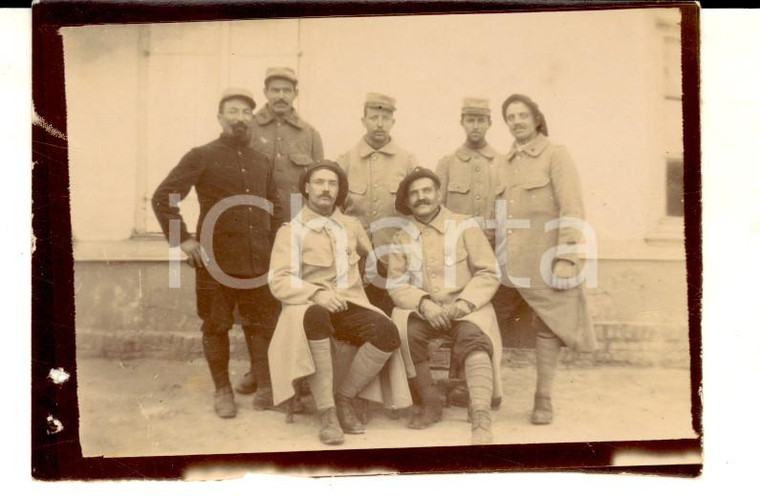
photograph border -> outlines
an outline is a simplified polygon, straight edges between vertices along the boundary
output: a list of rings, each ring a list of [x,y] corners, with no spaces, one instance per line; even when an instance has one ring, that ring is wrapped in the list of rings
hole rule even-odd
[[[265,1],[254,5],[237,1],[189,1],[180,10],[175,2],[43,1],[32,6],[32,94],[34,109],[32,132],[32,228],[36,240],[32,258],[32,404],[31,413],[32,477],[41,480],[182,479],[189,469],[221,465],[248,472],[327,473],[331,475],[541,471],[656,474],[695,477],[702,472],[702,464],[659,465],[656,460],[687,452],[702,457],[702,351],[701,328],[702,259],[699,46],[699,6],[693,2],[544,2],[498,1],[318,2]],[[152,457],[83,458],[79,439],[75,333],[74,277],[70,205],[63,47],[60,27],[112,23],[175,22],[296,17],[369,16],[570,11],[678,7],[681,13],[684,161],[685,236],[689,318],[692,425],[699,438],[644,441],[378,449],[349,449],[330,452],[329,459],[322,451]],[[652,464],[629,466],[612,466],[613,457],[626,451],[652,455]],[[68,381],[58,384],[49,379],[50,370],[59,367],[71,373]],[[57,432],[56,421],[65,427]]]

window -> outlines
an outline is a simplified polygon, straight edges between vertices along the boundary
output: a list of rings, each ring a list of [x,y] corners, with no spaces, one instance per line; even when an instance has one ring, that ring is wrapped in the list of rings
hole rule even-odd
[[[669,217],[684,217],[683,195],[683,168],[682,93],[681,50],[680,23],[679,11],[670,11],[671,15],[660,19],[658,27],[662,37],[663,54],[664,122],[664,154],[663,161],[666,198],[664,216]]]

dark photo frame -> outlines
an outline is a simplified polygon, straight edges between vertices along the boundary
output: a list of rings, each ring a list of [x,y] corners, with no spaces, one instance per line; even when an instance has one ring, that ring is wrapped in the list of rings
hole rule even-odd
[[[347,475],[367,473],[418,474],[481,472],[552,471],[596,473],[634,473],[696,477],[702,471],[702,400],[699,391],[702,380],[701,301],[702,247],[701,218],[699,76],[699,6],[692,2],[585,2],[581,5],[570,2],[432,2],[428,1],[392,2],[307,2],[267,1],[254,4],[231,1],[208,1],[188,2],[179,8],[171,2],[44,1],[32,7],[33,30],[32,37],[33,84],[32,93],[36,115],[40,118],[33,127],[32,159],[36,164],[32,176],[33,188],[32,225],[36,241],[32,259],[32,436],[32,477],[41,480],[71,480],[182,479],[197,473],[221,467],[231,472],[266,472]],[[691,435],[681,435],[685,429],[679,428],[673,436],[656,434],[642,438],[635,434],[629,438],[624,433],[614,439],[585,439],[581,436],[571,440],[529,440],[530,436],[511,439],[497,438],[492,445],[478,446],[450,443],[396,447],[363,445],[361,440],[330,450],[298,447],[292,450],[244,449],[239,452],[195,452],[181,453],[171,450],[169,454],[119,448],[111,452],[88,453],[89,446],[83,436],[87,426],[81,423],[95,414],[100,405],[92,401],[83,408],[83,397],[91,393],[100,363],[123,364],[123,374],[142,377],[130,364],[132,360],[170,360],[176,365],[184,360],[195,361],[194,370],[209,373],[198,364],[198,336],[173,339],[160,337],[160,333],[147,335],[128,322],[130,314],[124,310],[132,302],[107,291],[99,295],[88,284],[106,285],[123,270],[126,278],[138,277],[129,273],[129,264],[145,257],[145,252],[118,252],[114,247],[104,249],[97,243],[108,243],[121,235],[107,217],[113,212],[125,213],[116,207],[103,207],[99,214],[96,200],[84,201],[75,182],[98,168],[119,167],[120,159],[114,159],[115,164],[101,163],[94,167],[76,170],[81,160],[92,160],[90,155],[83,159],[82,148],[111,146],[114,154],[129,152],[140,156],[134,160],[146,162],[145,149],[133,149],[130,139],[145,140],[147,122],[152,93],[147,100],[128,102],[89,102],[92,106],[105,105],[118,109],[122,105],[135,115],[139,127],[134,136],[124,136],[124,141],[101,143],[96,135],[86,135],[81,132],[96,130],[109,122],[87,121],[88,116],[101,116],[103,112],[71,107],[85,101],[91,93],[94,98],[108,93],[96,85],[105,78],[92,78],[92,92],[84,85],[72,89],[71,85],[87,83],[87,71],[71,72],[72,64],[94,63],[88,57],[119,57],[123,55],[94,49],[95,43],[83,35],[78,46],[83,52],[69,51],[70,34],[113,24],[123,27],[154,25],[170,26],[176,23],[224,23],[245,20],[252,22],[279,20],[351,20],[372,19],[376,23],[386,20],[408,20],[413,31],[414,19],[429,20],[439,16],[470,15],[489,19],[493,16],[555,16],[564,14],[587,15],[618,14],[623,21],[627,12],[644,12],[664,8],[678,13],[680,19],[673,38],[679,47],[676,65],[680,65],[676,89],[666,88],[656,97],[680,111],[682,129],[668,128],[681,138],[682,150],[674,155],[647,149],[641,156],[643,161],[655,155],[662,159],[662,175],[652,182],[646,182],[631,172],[631,181],[620,181],[620,171],[597,172],[589,167],[580,171],[584,179],[607,175],[609,181],[617,180],[620,191],[610,193],[595,189],[584,191],[600,226],[609,226],[616,215],[628,215],[625,209],[618,211],[613,197],[643,188],[643,196],[657,195],[663,207],[662,215],[646,213],[629,221],[634,227],[620,227],[609,236],[612,242],[600,248],[608,253],[610,281],[614,279],[616,290],[603,288],[592,294],[597,304],[596,311],[603,323],[603,347],[599,353],[571,355],[564,363],[567,369],[588,372],[598,367],[620,370],[646,371],[656,369],[677,370],[679,397],[688,410],[687,427],[691,429]],[[637,78],[641,70],[610,68],[609,94],[584,95],[592,102],[585,106],[587,111],[578,117],[589,129],[581,130],[573,117],[560,117],[550,109],[571,110],[584,106],[568,103],[563,107],[561,95],[554,95],[543,107],[560,136],[574,138],[576,142],[568,140],[568,147],[576,156],[585,157],[588,151],[579,149],[578,138],[606,126],[623,129],[627,123],[589,122],[589,116],[598,115],[608,116],[616,113],[603,105],[627,100],[625,96],[611,97],[615,92],[615,78],[625,73]],[[426,131],[442,137],[423,143],[420,155],[426,164],[453,150],[459,143],[450,139],[461,136],[456,107],[469,89],[464,88],[445,102],[420,103],[426,98],[433,98],[446,92],[445,86],[426,95],[417,91],[413,77],[415,68],[403,64],[399,69],[409,80],[410,92],[401,94],[409,108],[417,95],[422,114],[436,107],[452,107],[451,122],[439,125],[449,129]],[[539,95],[552,95],[573,63],[564,58],[572,49],[589,50],[607,41],[589,36],[587,46],[581,42],[575,47],[558,47],[556,56],[520,81],[541,80]],[[156,229],[151,227],[150,212],[141,217],[133,211],[148,208],[139,204],[140,194],[144,197],[155,184],[151,184],[145,191],[133,193],[130,188],[139,181],[131,175],[122,183],[129,192],[109,201],[117,203],[126,197],[136,205],[126,214],[136,219],[132,229],[125,237],[141,243],[156,243]],[[632,296],[643,315],[658,305],[651,300],[662,294],[675,295],[677,316],[665,322],[643,319],[631,322],[620,316],[627,314],[616,306],[621,300]],[[517,331],[504,338],[509,368],[530,366],[531,355],[528,350],[531,336],[517,324]],[[193,309],[193,299],[191,291],[182,298],[188,308],[155,311],[156,300],[147,299],[137,304],[145,317],[141,322],[157,322]],[[340,88],[329,95],[348,95],[342,105],[354,108],[352,125],[358,127],[361,102],[350,88],[351,72],[340,72]],[[360,128],[351,130],[347,139],[342,132],[343,125],[329,123],[323,138],[337,137],[328,154],[336,155],[359,137]],[[318,118],[317,113],[325,111],[316,91],[302,91],[299,102],[309,111],[307,117]],[[326,88],[327,76],[314,76],[322,70],[314,65],[320,60],[314,60],[301,67],[304,78],[319,82],[321,91]],[[399,133],[409,145],[414,133],[424,129],[428,121],[403,124],[399,115]],[[491,100],[494,111],[492,134],[499,134],[505,140],[508,133],[499,113],[501,101]],[[601,148],[608,153],[619,145],[621,154],[635,152],[636,138],[620,136],[620,142]],[[641,48],[643,61],[650,53],[667,60],[669,52],[642,35],[650,44]],[[675,268],[660,272],[659,268],[644,269],[640,280],[632,265],[653,264],[672,261]],[[643,75],[641,80],[620,90],[643,86],[640,94],[647,95],[655,83]],[[100,218],[87,233],[77,232],[86,211],[93,219]],[[458,65],[456,57],[468,57],[470,53],[452,54],[452,70],[466,70],[470,66]],[[637,229],[642,246],[627,244],[627,234]],[[637,287],[643,292],[658,287],[654,297],[637,301]],[[66,381],[56,381],[50,372],[60,368],[69,374]],[[98,195],[94,190],[100,178],[86,183],[90,199]],[[629,165],[635,160],[626,161],[610,153],[609,163]],[[523,418],[513,414],[508,422],[523,422],[525,429],[533,427]],[[297,59],[305,43],[316,43],[313,39],[299,38]],[[119,37],[118,28],[108,32],[107,28],[91,39],[101,35]],[[143,85],[141,91],[153,91],[150,83],[140,80],[135,85]],[[163,271],[152,273],[140,272],[155,280],[165,275]],[[603,395],[597,395],[597,408],[605,409]],[[641,69],[648,74],[659,74],[659,67]],[[604,51],[612,61],[616,57],[614,48]],[[573,84],[582,84],[583,80],[573,72]],[[139,292],[151,282],[139,279]],[[82,360],[97,360],[96,364],[83,367]],[[411,110],[403,110],[403,118],[410,122]],[[467,424],[460,421],[455,427],[466,432]],[[655,21],[652,27],[652,36],[659,36]],[[508,90],[494,94],[494,98],[507,96]],[[520,73],[519,67],[506,70],[508,74]],[[173,298],[156,305],[172,306]],[[400,422],[398,428],[407,437],[406,427]],[[214,111],[210,111],[208,121],[215,123]],[[177,115],[178,127],[188,129],[178,124],[187,117]],[[374,88],[356,89],[362,95]],[[672,311],[665,301],[663,314]],[[642,110],[640,115],[652,116],[649,110]],[[161,250],[166,251],[169,246],[162,240]],[[189,330],[181,336],[189,336],[198,331]],[[608,26],[606,33],[614,33],[616,28]],[[186,327],[191,328],[197,323],[191,319]],[[643,375],[655,381],[661,376]],[[594,139],[585,138],[583,144],[593,143]],[[530,404],[519,406],[528,413]],[[379,78],[388,87],[389,78]],[[428,143],[438,143],[438,148],[430,148]],[[110,408],[119,408],[120,403],[111,403]],[[681,250],[681,258],[670,254]],[[210,92],[220,91],[222,87],[213,87]],[[604,184],[604,179],[598,179],[595,184]],[[290,428],[283,420],[282,429]],[[650,147],[663,146],[645,142]],[[642,128],[628,130],[634,134]],[[647,251],[646,255],[630,254]],[[632,108],[630,102],[622,110]],[[202,431],[202,423],[194,427]],[[503,144],[498,151],[507,151]],[[342,113],[336,119],[347,118]],[[646,386],[636,391],[648,391]],[[109,407],[104,401],[99,407]],[[164,145],[154,144],[156,150]],[[111,421],[119,422],[118,415]],[[129,76],[143,77],[136,73]],[[266,54],[260,59],[266,62]]]

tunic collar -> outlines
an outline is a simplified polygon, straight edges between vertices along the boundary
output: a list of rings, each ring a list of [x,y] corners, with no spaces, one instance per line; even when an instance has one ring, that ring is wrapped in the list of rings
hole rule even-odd
[[[276,119],[276,115],[271,109],[268,103],[255,115],[256,121],[261,125],[265,125]],[[301,129],[304,127],[304,123],[294,108],[291,112],[284,116],[283,120],[294,127]]]
[[[514,142],[511,149],[507,154],[507,160],[511,160],[517,153],[521,151],[532,157],[537,157],[543,152],[550,142],[547,137],[540,132],[533,140],[525,145],[521,146]]]
[[[379,152],[388,155],[395,155],[398,151],[394,141],[392,139],[382,147],[378,149],[376,149],[369,145],[363,137],[358,144],[358,150],[360,158],[365,158],[376,152]]]
[[[422,228],[431,227],[441,234],[444,234],[447,224],[447,220],[454,218],[454,214],[449,210],[445,206],[441,205],[438,214],[427,224],[420,222],[412,215],[411,218],[419,228],[414,232],[413,239],[418,239],[421,235]]]
[[[465,162],[469,161],[473,156],[480,155],[488,159],[493,159],[497,153],[495,149],[486,143],[483,147],[477,149],[469,147],[466,143],[457,149],[455,153],[457,157],[461,160]]]
[[[330,216],[324,216],[315,212],[305,205],[294,219],[303,226],[315,232],[322,232],[326,225],[339,226],[343,229],[345,215],[341,212],[339,208],[335,208],[333,212]]]

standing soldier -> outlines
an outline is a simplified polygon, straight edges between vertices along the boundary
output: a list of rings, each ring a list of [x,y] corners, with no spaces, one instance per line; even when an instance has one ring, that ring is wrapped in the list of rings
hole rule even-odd
[[[501,302],[502,310],[516,310],[527,303],[533,314],[532,323],[536,333],[537,379],[531,423],[548,425],[553,419],[551,392],[558,358],[563,345],[579,350],[592,350],[596,344],[587,308],[584,290],[579,280],[582,274],[578,251],[581,243],[584,211],[579,178],[573,161],[566,148],[549,142],[546,119],[535,102],[525,95],[515,94],[507,98],[502,105],[502,115],[515,140],[500,171],[500,183],[503,188],[498,198],[505,204],[506,229],[500,228],[496,238],[498,259],[502,266],[502,286],[494,299]]]
[[[465,131],[466,141],[454,153],[443,158],[439,163],[436,171],[441,181],[441,190],[443,205],[453,212],[477,219],[493,247],[494,228],[485,222],[494,218],[494,198],[496,193],[498,153],[487,143],[486,134],[491,125],[491,113],[488,100],[483,98],[465,98],[462,107],[460,123]]]
[[[281,217],[271,164],[265,156],[249,147],[251,123],[256,102],[247,90],[233,88],[224,92],[219,103],[217,118],[222,128],[222,134],[218,139],[189,151],[156,189],[152,199],[152,206],[164,233],[171,243],[179,242],[182,250],[188,257],[188,263],[196,269],[197,312],[202,320],[203,349],[216,389],[214,405],[218,417],[227,418],[236,416],[236,407],[229,377],[229,329],[233,326],[235,306],[246,321],[243,332],[252,336],[259,352],[255,368],[260,387],[253,406],[271,404],[272,397],[266,351],[273,328],[266,312],[277,314],[278,302],[272,298],[266,282],[272,238]],[[180,213],[178,204],[194,186],[201,206],[195,238],[189,233]],[[260,206],[258,199],[266,199],[274,205],[274,219]]]
[[[293,107],[293,102],[298,95],[298,80],[293,69],[285,67],[273,67],[266,71],[264,92],[268,103],[254,116],[253,123],[251,145],[254,149],[268,156],[273,164],[275,180],[284,221],[291,220],[291,195],[295,194],[300,201],[301,196],[298,190],[298,183],[300,176],[307,166],[323,158],[323,147],[320,135],[312,126],[301,118]],[[257,385],[255,376],[253,372],[254,364],[261,356],[261,351],[249,333],[245,335],[252,366],[250,370],[236,386],[236,391],[242,394],[250,394],[256,391]],[[275,312],[272,321],[273,327],[277,316]]]
[[[368,93],[365,100],[362,121],[367,133],[351,150],[338,157],[337,161],[348,177],[349,190],[344,209],[344,213],[357,217],[368,234],[378,255],[376,270],[371,261],[368,267],[369,285],[366,289],[367,295],[372,303],[390,315],[393,305],[385,289],[384,279],[387,273],[387,259],[386,252],[398,228],[390,226],[372,226],[373,222],[383,219],[398,218],[394,205],[396,191],[401,180],[418,165],[417,160],[413,155],[396,144],[389,135],[394,123],[395,99],[379,93]],[[381,277],[373,278],[374,274]]]

